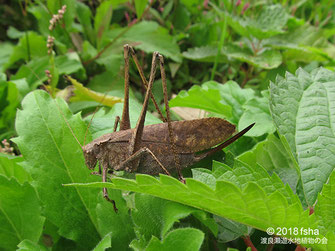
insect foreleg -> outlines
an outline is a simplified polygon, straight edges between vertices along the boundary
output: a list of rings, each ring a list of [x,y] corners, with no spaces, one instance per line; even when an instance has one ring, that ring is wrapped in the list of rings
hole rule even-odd
[[[134,50],[131,46],[127,45],[124,46],[128,46],[133,59],[138,70],[141,78],[142,79],[142,83],[147,90],[149,84],[144,75],[143,69],[142,68],[137,58],[136,54]],[[155,100],[154,96],[151,91],[150,96],[158,113],[160,118],[163,122],[165,122],[167,121],[165,117],[163,115],[158,105],[156,100]]]
[[[117,209],[115,201],[109,198],[107,188],[104,187],[103,190],[103,195],[105,199],[113,204],[114,211],[117,213],[118,211],[118,209]],[[107,162],[103,162],[102,178],[102,182],[107,182],[107,178],[108,164]]]
[[[146,154],[150,154],[152,157],[158,164],[167,175],[171,176],[171,175],[167,169],[164,166],[158,159],[151,150],[146,147],[144,147],[140,149],[133,154],[120,164],[118,165],[117,170],[121,170],[125,168],[129,163],[137,159],[137,160],[141,160],[139,159]],[[138,164],[134,169],[130,170],[125,170],[132,172],[137,170]],[[139,161],[138,162],[139,164]]]

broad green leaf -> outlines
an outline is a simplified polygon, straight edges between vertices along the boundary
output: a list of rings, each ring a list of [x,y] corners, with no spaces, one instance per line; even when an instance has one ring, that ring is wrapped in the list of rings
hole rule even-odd
[[[8,178],[15,178],[21,185],[25,182],[31,181],[31,177],[30,176],[23,168],[19,163],[23,161],[23,157],[13,156],[6,154],[0,153],[0,174],[7,177]]]
[[[228,117],[232,116],[231,107],[227,105],[221,103],[221,97],[219,89],[214,89],[208,88],[208,86],[205,82],[201,87],[196,85],[192,86],[188,91],[181,91],[176,97],[169,101],[170,106],[173,107],[180,106],[185,107],[189,107],[201,109],[212,112],[226,115]]]
[[[105,66],[106,68],[107,69],[115,74],[116,73],[120,72],[120,66],[122,67],[123,62],[124,64],[124,58],[123,53],[119,53],[122,51],[120,50],[123,46],[124,45],[120,45],[117,49],[111,47],[104,52],[96,61],[97,63]],[[120,76],[115,76],[118,77]]]
[[[288,183],[293,191],[295,191],[299,177],[298,175],[299,173],[298,167],[296,164],[295,160],[290,157],[290,154],[285,148],[281,141],[277,137],[272,134],[270,134],[265,141],[260,142],[254,147],[252,151],[249,151],[239,156],[238,159],[245,163],[249,165],[259,165],[263,167],[270,173],[275,172],[280,178],[284,183]]]
[[[317,217],[319,220],[319,228],[326,232],[333,233],[335,232],[335,200],[334,202],[335,194],[334,195],[335,187],[335,172],[333,171],[331,175],[327,184],[325,184],[321,192],[318,196],[318,201],[315,208],[315,213]]]
[[[318,29],[311,25],[306,24],[300,27],[291,30],[285,34],[270,38],[264,41],[264,44],[275,48],[284,50],[283,55],[286,61],[290,60],[294,60],[300,62],[307,62],[318,61],[333,60],[335,53],[335,46],[329,42],[324,36],[322,29]]]
[[[96,48],[94,48],[92,44],[87,40],[85,40],[82,45],[82,51],[81,56],[84,61],[89,60],[95,56],[96,56],[98,52],[97,52]]]
[[[19,104],[20,100],[18,89],[14,83],[9,81],[6,81],[6,75],[2,73],[0,73],[0,104],[1,108],[0,113],[0,130],[8,130],[13,127],[13,119],[15,118],[16,110]]]
[[[157,239],[157,238],[153,236],[149,244],[146,248],[147,251],[153,251],[160,250],[165,251],[176,250],[174,249],[189,251],[200,250],[201,245],[204,239],[204,233],[197,229],[191,228],[181,228],[170,232],[162,242]]]
[[[174,99],[170,100],[170,107],[179,106],[184,106],[188,107],[199,108],[222,116],[232,123],[237,124],[244,111],[243,106],[247,101],[255,96],[254,91],[250,89],[241,89],[238,84],[232,81],[229,81],[223,85],[218,83],[214,81],[209,81],[200,86],[193,86],[188,92],[182,91],[177,95]]]
[[[218,51],[217,47],[207,45],[207,46],[198,47],[190,48],[186,51],[181,54],[185,57],[185,58],[201,62],[215,62],[216,56],[218,52]],[[218,62],[221,63],[226,62],[227,60],[227,58],[223,54],[218,58]]]
[[[25,35],[25,32],[21,31],[20,31],[14,27],[12,26],[10,26],[7,30],[7,36],[12,39],[18,39]]]
[[[266,48],[254,54],[249,48],[234,44],[230,43],[222,48],[220,53],[219,62],[226,62],[233,59],[238,61],[245,62],[260,68],[268,69],[272,69],[278,67],[282,62],[282,57],[279,51],[268,48]],[[194,60],[202,62],[214,62],[217,52],[217,48],[213,46],[205,46],[203,47],[189,48],[186,52],[183,52],[183,56],[188,59]]]
[[[222,53],[228,57],[234,59],[254,65],[254,66],[266,69],[272,69],[278,67],[282,62],[282,57],[279,51],[268,48],[264,48],[264,49],[260,51],[255,53],[250,50],[250,49],[246,47],[242,48],[239,46],[235,44],[230,44],[227,46],[223,47],[223,49]]]
[[[191,22],[191,14],[188,10],[183,4],[180,3],[179,2],[172,13],[172,22],[173,26],[175,29],[184,31]]]
[[[228,242],[233,240],[248,233],[248,227],[242,224],[214,215],[214,219],[216,223],[215,227],[216,226],[214,234],[220,242]],[[218,174],[219,172],[223,173],[223,171],[219,169],[217,164],[213,169],[216,168],[215,174],[210,171],[211,170],[200,168],[193,168],[192,171],[193,178],[208,185],[210,188],[215,189],[216,183],[216,178],[222,176]]]
[[[92,44],[95,44],[96,39],[94,31],[92,25],[92,14],[90,8],[86,5],[85,4],[78,1],[76,3],[76,15],[82,27],[87,40],[88,39]],[[88,41],[84,41],[84,43],[86,42]]]
[[[106,187],[148,194],[198,208],[228,219],[236,221],[264,231],[269,227],[288,227],[299,227],[316,229],[318,227],[315,215],[309,215],[308,211],[303,209],[298,198],[293,193],[289,186],[285,186],[274,173],[271,178],[265,170],[259,166],[256,168],[239,164],[236,171],[227,170],[216,183],[216,190],[212,189],[205,184],[190,178],[186,178],[186,186],[174,178],[164,175],[160,175],[160,180],[148,175],[137,174],[135,180],[120,178],[114,178],[107,184],[102,182],[69,184],[66,186],[87,187]],[[331,247],[323,244],[313,243],[305,247],[313,247],[318,250],[331,250]],[[310,237],[307,235],[299,235],[290,236],[288,233],[285,237],[291,238]],[[335,238],[334,234],[327,236],[329,243],[334,243]],[[320,230],[319,238],[322,239],[326,233]],[[317,236],[310,236],[314,238]]]
[[[41,245],[36,243],[29,240],[24,240],[18,244],[18,249],[15,250],[20,251],[47,251],[49,250],[45,247]]]
[[[260,97],[256,97],[249,100],[243,105],[244,111],[239,121],[238,126],[238,130],[241,131],[252,123],[256,123],[252,130],[244,134],[247,136],[252,136],[256,137],[261,136],[267,133],[272,133],[276,130],[270,113],[269,106],[269,102],[268,98],[264,97],[258,98]]]
[[[223,242],[227,242],[232,241],[236,239],[241,236],[250,235],[250,228],[247,226],[227,219],[217,216],[214,215],[214,218],[218,225],[219,231],[218,237],[218,241]]]
[[[121,41],[118,46],[120,46],[126,43],[134,44],[134,47],[144,51],[147,53],[152,53],[155,51],[157,51],[165,57],[170,58],[176,62],[180,62],[182,61],[179,48],[174,38],[170,36],[168,30],[160,26],[156,22],[150,21],[143,21],[139,23],[132,26],[120,39]],[[121,28],[119,29],[114,29],[108,32],[106,35],[111,42],[113,39],[127,28]]]
[[[0,70],[2,73],[5,69],[5,65],[8,63],[11,56],[12,52],[14,48],[15,47],[11,44],[6,42],[2,43],[0,43]]]
[[[125,204],[120,192],[110,190],[109,195],[116,201],[119,211],[118,216],[114,213],[112,205],[102,198],[101,190],[75,189],[68,189],[61,186],[65,183],[83,181],[90,182],[100,180],[101,178],[90,175],[90,171],[86,168],[81,148],[70,131],[69,124],[81,144],[85,138],[86,125],[80,118],[79,114],[73,116],[68,109],[64,101],[59,99],[55,101],[45,92],[39,90],[31,93],[26,96],[22,103],[23,110],[17,112],[16,127],[19,137],[15,141],[26,161],[24,167],[33,178],[35,187],[44,207],[44,215],[55,225],[59,228],[58,233],[66,238],[76,241],[78,248],[91,249],[109,232],[115,233],[112,242],[124,249],[133,237],[132,228]],[[92,139],[88,133],[87,140]]]
[[[238,33],[243,36],[249,37],[253,36],[259,39],[267,38],[284,32],[283,28],[285,26],[289,16],[281,5],[278,4],[276,5],[265,6],[260,14],[256,19],[252,19],[245,17],[243,19],[226,14],[224,14],[228,16],[228,24]]]
[[[139,19],[141,18],[144,11],[148,2],[147,0],[136,0],[134,1],[136,13],[137,18]]]
[[[27,7],[28,12],[32,14],[36,19],[38,24],[39,32],[45,36],[48,36],[50,33],[49,28],[50,22],[49,22],[52,17],[53,16],[49,13],[47,8],[41,4],[37,5],[28,5],[28,9]]]
[[[285,78],[277,77],[276,81],[270,84],[270,92],[271,94],[270,105],[272,116],[278,130],[287,140],[293,154],[299,165],[304,191],[308,204],[312,206],[323,186],[326,182],[334,168],[335,158],[334,116],[335,96],[335,73],[321,68],[319,68],[308,73],[299,68],[294,76],[287,72]]]
[[[194,168],[190,171],[192,171],[192,175],[194,179],[204,183],[210,187],[210,188],[215,189],[216,183],[216,179],[215,177],[210,170],[202,168]]]
[[[25,34],[27,35],[22,36],[19,41],[17,45],[13,48],[13,51],[8,62],[5,64],[4,69],[8,69],[11,66],[16,62],[22,59],[26,61],[27,62],[32,59],[37,58],[43,57],[43,56],[47,55],[46,39],[42,36],[34,32],[29,32]]]
[[[93,250],[94,251],[104,251],[109,248],[111,248],[111,239],[112,233],[108,233],[97,245]]]
[[[299,204],[299,200],[297,196],[293,193],[291,189],[280,180],[276,173],[269,177],[269,175],[263,167],[256,163],[252,165],[242,162],[240,162],[237,158],[234,163],[234,168],[232,169],[222,163],[220,165],[219,161],[216,166],[216,172],[218,171],[217,169],[219,168],[223,169],[221,175],[216,179],[220,180],[231,181],[242,189],[249,185],[249,181],[259,185],[267,195],[271,195],[272,193],[280,191],[281,196],[285,197],[287,201],[291,204]]]
[[[18,89],[19,95],[19,100],[21,101],[26,94],[30,91],[29,86],[25,78],[20,79],[14,80],[9,81],[15,84],[17,89]]]
[[[260,32],[257,30],[259,29],[264,33],[271,33],[269,32],[276,33],[274,32],[282,33],[283,31],[284,26],[285,26],[289,16],[286,12],[285,8],[281,5],[277,4],[275,5],[264,6],[261,13],[260,14],[257,18],[256,23],[256,29],[255,34],[256,38],[258,34],[256,32]],[[252,31],[254,27],[251,26]]]
[[[205,213],[197,209],[190,207],[177,203],[144,194],[135,194],[135,207],[132,211],[132,218],[135,225],[137,235],[137,239],[133,241],[131,245],[139,249],[143,249],[147,246],[150,239],[154,236],[158,238],[164,238],[172,228],[174,223],[179,221],[180,219],[185,218],[191,214],[197,214],[201,220],[201,216],[199,214],[205,215]]]
[[[189,38],[188,42],[192,44],[188,47],[201,48],[206,48],[206,45],[215,44],[219,43],[218,42],[218,38],[220,35],[224,20],[218,22],[209,16],[205,19],[199,20],[199,22],[198,23],[194,23],[188,27],[188,33]],[[209,47],[209,51],[215,47],[207,46]],[[226,36],[228,36],[228,33],[226,33]],[[199,47],[202,46],[204,47]]]
[[[71,102],[80,101],[86,101],[84,100],[91,101],[95,101],[102,104],[107,106],[112,107],[117,103],[123,102],[123,99],[117,97],[104,94],[93,91],[85,87],[80,83],[76,80],[72,78],[69,76],[67,76],[71,83],[74,87],[75,88],[74,90],[75,96],[71,98]]]
[[[12,80],[18,80],[16,79],[26,78],[30,88],[30,90],[33,90],[48,78],[45,73],[45,70],[49,69],[49,56],[44,57],[36,58],[31,61],[26,65],[22,65],[19,69],[17,73],[12,77]],[[55,57],[55,64],[58,70],[58,74],[69,74],[80,71],[83,71],[84,69],[76,53],[71,53]]]
[[[38,197],[33,187],[29,183],[20,184],[14,179],[9,179],[0,174],[0,223],[1,227],[0,236],[1,241],[0,244],[0,248],[4,250],[15,250],[17,245],[22,241],[26,239],[36,243],[42,234],[44,219],[41,215],[41,210]]]
[[[98,48],[100,48],[101,42],[104,36],[106,31],[107,31],[111,21],[113,10],[112,5],[112,1],[110,0],[106,0],[108,1],[103,1],[96,10],[96,14],[94,18],[94,28],[98,43]]]
[[[201,1],[199,0],[181,0],[180,2],[182,3],[189,8],[193,7],[198,4],[201,4]]]

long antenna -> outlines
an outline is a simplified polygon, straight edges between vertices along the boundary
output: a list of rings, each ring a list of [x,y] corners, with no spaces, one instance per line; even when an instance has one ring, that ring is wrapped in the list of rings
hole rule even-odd
[[[82,149],[83,147],[80,143],[78,139],[74,133],[70,125],[69,124],[69,123],[65,117],[65,116],[59,106],[56,100],[54,100],[55,103],[58,109],[67,125],[71,132],[77,142],[81,147]]]
[[[102,108],[102,105],[101,105],[105,98],[106,98],[107,94],[107,92],[105,92],[103,96],[100,101],[99,100],[100,105],[98,105],[94,111],[92,116],[87,127],[85,132],[84,141],[83,145],[85,146],[85,144],[89,128],[97,111],[101,106]],[[71,82],[66,74],[65,76],[64,74],[64,77],[66,80]]]
[[[84,141],[84,145],[85,145],[87,134],[90,126],[97,111],[101,106],[102,108],[102,105],[98,105],[95,110],[90,120],[85,133]],[[103,102],[107,94],[108,93],[105,93],[100,102],[101,103]]]

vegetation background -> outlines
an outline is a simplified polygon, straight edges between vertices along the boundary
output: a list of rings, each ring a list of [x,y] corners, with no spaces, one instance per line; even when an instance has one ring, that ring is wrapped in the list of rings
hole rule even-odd
[[[334,1],[294,0],[249,0],[185,1],[106,0],[94,1],[54,0],[41,1],[15,0],[1,2],[0,11],[0,141],[0,250],[7,250],[224,250],[302,250],[309,247],[315,250],[335,250],[335,175],[333,170],[335,161],[335,45],[335,5]],[[184,173],[187,178],[186,185],[169,176],[128,175],[121,173],[108,184],[110,196],[117,201],[119,213],[115,214],[111,205],[102,198],[100,178],[91,175],[85,164],[81,149],[68,127],[72,128],[80,143],[88,142],[112,130],[115,118],[122,110],[124,75],[123,46],[126,42],[134,47],[147,77],[150,70],[151,54],[157,50],[165,57],[169,95],[177,94],[170,102],[170,107],[191,107],[206,111],[206,115],[224,118],[235,125],[239,131],[255,121],[255,127],[239,140],[212,158],[199,163]],[[131,96],[131,122],[134,127],[140,112],[144,89],[134,64],[130,63]],[[153,92],[162,107],[163,96],[158,73]],[[149,112],[145,124],[160,123],[159,119]],[[86,136],[86,129],[96,108],[102,106],[94,116]],[[173,113],[174,119],[180,119],[181,114]],[[273,228],[275,235],[270,235],[269,228]],[[70,81],[65,79],[64,75],[71,75]],[[155,110],[151,103],[150,110]]]

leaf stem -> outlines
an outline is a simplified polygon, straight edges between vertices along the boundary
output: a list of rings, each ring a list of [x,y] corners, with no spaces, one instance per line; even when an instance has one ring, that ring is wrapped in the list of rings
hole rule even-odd
[[[249,235],[242,237],[247,247],[251,247],[251,250],[253,251],[257,251],[256,247],[254,246],[251,240]]]

